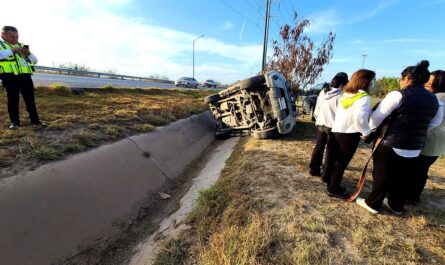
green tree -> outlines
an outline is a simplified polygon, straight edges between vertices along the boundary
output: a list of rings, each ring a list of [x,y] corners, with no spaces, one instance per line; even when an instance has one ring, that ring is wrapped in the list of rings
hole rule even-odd
[[[373,92],[372,93],[373,96],[382,97],[386,95],[388,93],[395,90],[398,90],[400,86],[399,85],[399,79],[394,77],[383,77],[377,80],[376,81],[375,88]]]

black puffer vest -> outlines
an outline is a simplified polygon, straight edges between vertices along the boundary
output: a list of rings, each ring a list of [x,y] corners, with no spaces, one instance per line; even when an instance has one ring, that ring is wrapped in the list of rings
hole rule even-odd
[[[437,112],[438,108],[438,102],[437,97],[429,92],[421,85],[415,85],[399,91],[402,95],[402,102],[398,109],[394,110],[389,120],[389,129],[382,144],[395,148],[409,150],[419,150],[423,148],[425,142],[429,124]]]

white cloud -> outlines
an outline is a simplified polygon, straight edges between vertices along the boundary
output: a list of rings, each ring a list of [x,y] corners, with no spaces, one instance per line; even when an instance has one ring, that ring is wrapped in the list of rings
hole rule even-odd
[[[308,26],[307,32],[312,33],[327,33],[336,30],[337,26],[341,24],[341,20],[340,20],[337,12],[333,10],[327,10],[322,12],[314,14],[309,17],[310,23],[309,28]]]
[[[25,0],[20,3],[28,8],[21,10],[19,17],[15,12],[4,12],[0,18],[0,24],[14,25],[19,29],[21,42],[29,44],[32,51],[37,55],[40,65],[50,66],[65,63],[74,63],[83,64],[95,70],[115,69],[118,73],[130,75],[145,76],[155,73],[165,75],[175,79],[181,76],[191,75],[192,69],[192,42],[197,36],[189,33],[145,23],[142,18],[131,18],[119,13],[120,8],[127,8],[132,0],[97,0],[93,1],[83,0],[78,1],[72,0],[59,1],[43,0],[39,1]],[[198,78],[217,75],[216,70],[222,71],[221,78],[217,81],[228,82],[238,79],[250,70],[249,65],[256,64],[261,61],[261,45],[240,45],[229,44],[219,40],[206,37],[196,42],[195,51],[218,55],[233,61],[234,66],[211,67],[195,65]],[[16,7],[11,2],[1,7],[5,10],[12,9]]]

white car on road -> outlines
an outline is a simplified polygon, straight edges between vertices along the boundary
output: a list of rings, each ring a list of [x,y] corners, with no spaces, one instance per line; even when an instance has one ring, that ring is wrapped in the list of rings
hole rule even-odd
[[[182,77],[175,81],[175,85],[176,87],[183,86],[189,88],[198,88],[198,84],[199,84],[197,80],[193,78],[187,77]]]

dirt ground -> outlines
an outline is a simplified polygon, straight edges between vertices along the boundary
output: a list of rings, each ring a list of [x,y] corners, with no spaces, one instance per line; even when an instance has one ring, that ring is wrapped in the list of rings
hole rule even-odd
[[[190,216],[188,223],[193,228],[180,236],[167,242],[154,260],[154,264],[334,264],[445,264],[445,158],[441,158],[431,167],[429,179],[419,204],[405,206],[405,211],[402,216],[396,216],[384,208],[377,216],[371,214],[354,203],[349,203],[329,197],[324,192],[325,186],[319,177],[310,176],[307,169],[314,143],[315,127],[305,115],[299,117],[296,129],[292,134],[279,139],[258,141],[250,138],[242,139],[229,160],[219,180],[215,186],[201,194],[199,205]],[[350,191],[354,190],[365,160],[370,154],[370,147],[362,143],[344,176],[344,184]],[[369,173],[361,196],[369,194],[372,181]]]
[[[42,120],[47,123],[48,127],[43,129],[30,125],[23,101],[20,102],[20,115],[22,127],[14,131],[8,130],[9,118],[6,106],[6,93],[0,86],[0,179],[26,171],[48,162],[65,158],[72,154],[89,150],[102,144],[111,143],[129,136],[154,130],[156,126],[163,126],[173,121],[206,111],[208,107],[202,102],[204,97],[214,92],[200,90],[134,89],[116,89],[109,87],[87,91],[77,95],[73,95],[68,88],[60,85],[56,85],[52,87],[40,87],[36,89],[36,102],[39,114]]]

